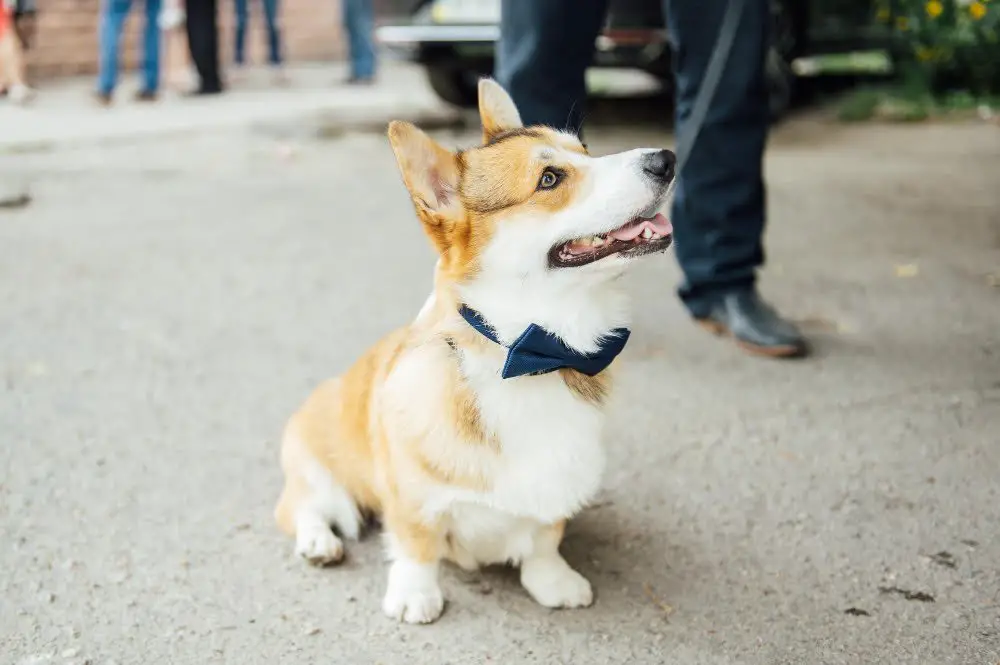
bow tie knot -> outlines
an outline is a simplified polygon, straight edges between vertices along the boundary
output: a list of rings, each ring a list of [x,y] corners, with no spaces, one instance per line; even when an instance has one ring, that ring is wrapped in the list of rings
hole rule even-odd
[[[624,327],[611,330],[602,340],[599,349],[593,353],[583,353],[570,347],[555,335],[533,323],[508,347],[508,353],[502,372],[502,378],[506,379],[526,375],[543,374],[563,368],[571,368],[589,376],[594,376],[607,368],[623,349],[630,335],[630,331]],[[503,346],[496,334],[479,312],[462,304],[460,313],[470,326],[492,341]]]

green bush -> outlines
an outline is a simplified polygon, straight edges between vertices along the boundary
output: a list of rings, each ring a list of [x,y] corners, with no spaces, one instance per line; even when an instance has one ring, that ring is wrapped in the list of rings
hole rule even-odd
[[[897,57],[907,85],[939,96],[958,91],[965,91],[977,97],[1000,95],[1000,0],[876,0],[876,19],[886,25],[892,33]]]

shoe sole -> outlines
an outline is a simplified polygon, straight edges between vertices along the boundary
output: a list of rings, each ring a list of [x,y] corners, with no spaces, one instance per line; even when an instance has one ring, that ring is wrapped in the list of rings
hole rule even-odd
[[[697,323],[705,330],[719,337],[727,337],[733,340],[737,346],[746,352],[754,355],[772,358],[798,358],[806,355],[805,350],[794,345],[762,346],[750,343],[735,337],[729,329],[721,323],[708,319],[696,319]]]

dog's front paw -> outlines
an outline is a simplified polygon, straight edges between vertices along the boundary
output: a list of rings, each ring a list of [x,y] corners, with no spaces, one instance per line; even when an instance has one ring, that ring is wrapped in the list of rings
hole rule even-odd
[[[390,587],[383,601],[383,612],[389,617],[404,622],[414,624],[426,624],[434,621],[441,616],[444,606],[444,600],[440,589],[406,589],[396,590]]]
[[[539,604],[551,608],[577,608],[590,606],[593,602],[593,592],[590,582],[571,567],[561,558],[552,558],[528,560],[523,563],[521,569],[521,584]]]
[[[344,544],[325,524],[312,527],[300,529],[296,537],[296,554],[313,565],[322,566],[338,563],[344,559]]]
[[[444,607],[444,599],[437,581],[437,563],[429,564],[420,564],[404,558],[393,563],[389,572],[388,587],[383,602],[383,612],[391,618],[411,624],[424,624],[433,622],[442,614]]]

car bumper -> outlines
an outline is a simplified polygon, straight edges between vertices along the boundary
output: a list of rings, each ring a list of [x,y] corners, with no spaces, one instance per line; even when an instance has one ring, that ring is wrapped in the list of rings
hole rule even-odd
[[[390,50],[414,60],[423,60],[425,51],[443,47],[476,55],[491,54],[494,47],[500,36],[500,29],[498,24],[428,24],[387,25],[376,28],[376,40]],[[597,37],[595,45],[595,64],[599,66],[641,66],[660,57],[667,49],[667,37],[664,29],[608,29]]]
[[[381,43],[392,48],[415,48],[425,44],[473,44],[482,45],[495,43],[499,38],[499,25],[391,25],[379,27],[376,31],[376,39]]]

